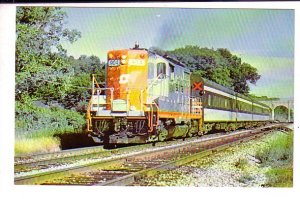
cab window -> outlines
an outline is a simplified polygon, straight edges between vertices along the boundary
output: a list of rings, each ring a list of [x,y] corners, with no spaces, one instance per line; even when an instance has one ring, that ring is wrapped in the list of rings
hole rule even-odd
[[[157,66],[157,77],[159,77],[159,79],[162,79],[166,77],[166,64],[164,63],[158,63]]]

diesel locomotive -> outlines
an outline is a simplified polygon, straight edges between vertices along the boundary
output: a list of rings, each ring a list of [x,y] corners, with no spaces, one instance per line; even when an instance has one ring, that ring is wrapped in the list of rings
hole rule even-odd
[[[87,111],[87,130],[96,142],[102,142],[107,145],[113,145],[135,143],[144,143],[160,141],[176,138],[183,138],[195,136],[200,136],[214,130],[232,131],[239,128],[249,128],[266,124],[270,122],[271,118],[271,109],[265,104],[255,101],[228,88],[203,78],[195,74],[182,63],[167,56],[161,56],[146,49],[139,48],[137,44],[134,48],[119,50],[112,50],[107,53],[107,64],[105,69],[106,81],[104,87],[98,84],[97,79],[93,74],[92,94]]]

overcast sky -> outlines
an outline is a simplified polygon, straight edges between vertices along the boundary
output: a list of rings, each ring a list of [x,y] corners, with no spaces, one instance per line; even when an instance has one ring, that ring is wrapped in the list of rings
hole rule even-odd
[[[82,33],[82,38],[78,41],[71,45],[65,44],[68,54],[77,58],[81,55],[97,55],[101,60],[105,61],[107,51],[113,49],[120,49],[133,47],[135,41],[139,41],[141,47],[149,48],[155,46],[165,50],[170,50],[187,45],[196,45],[215,49],[220,48],[227,48],[233,53],[242,58],[242,61],[250,64],[257,68],[261,78],[256,85],[251,85],[251,93],[258,95],[266,95],[270,97],[292,97],[294,88],[294,10],[264,9],[181,9],[159,8],[64,8],[68,15],[67,24],[68,28],[75,28]]]

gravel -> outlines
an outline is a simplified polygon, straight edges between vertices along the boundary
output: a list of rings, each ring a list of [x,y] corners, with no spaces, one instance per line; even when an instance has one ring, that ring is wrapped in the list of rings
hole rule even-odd
[[[157,143],[156,147],[151,147],[144,145],[139,145],[135,147],[125,148],[121,149],[116,152],[118,154],[110,154],[109,156],[105,155],[106,156],[99,155],[99,157],[95,158],[84,158],[80,160],[76,160],[73,162],[61,163],[58,165],[54,166],[46,167],[43,169],[36,169],[29,171],[16,172],[14,176],[15,178],[19,177],[23,177],[31,175],[37,175],[58,170],[70,169],[71,168],[84,165],[97,163],[101,161],[107,161],[125,157],[137,155],[147,152],[151,152],[158,151],[163,149],[167,149],[175,147],[182,146],[198,142],[200,141],[214,139],[215,135],[213,136],[205,136],[201,138],[194,138],[187,140],[183,142],[179,139],[175,141]],[[15,164],[19,164],[23,162],[29,162],[33,160],[30,158],[28,159],[20,160],[19,162],[15,162]],[[241,132],[237,132],[236,134],[237,134]]]
[[[262,187],[267,181],[265,174],[268,171],[269,167],[262,167],[259,160],[255,158],[255,154],[258,148],[265,146],[267,141],[271,136],[281,132],[276,132],[266,136],[262,139],[249,141],[216,153],[192,162],[185,165],[174,168],[172,170],[162,171],[156,176],[144,178],[132,185],[135,186],[184,186],[207,187]]]

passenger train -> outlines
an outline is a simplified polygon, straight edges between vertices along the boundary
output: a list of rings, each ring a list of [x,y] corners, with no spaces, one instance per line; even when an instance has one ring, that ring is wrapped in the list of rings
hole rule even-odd
[[[87,113],[87,130],[96,142],[103,142],[106,146],[113,145],[135,143],[144,143],[162,141],[177,138],[183,138],[195,136],[200,136],[214,130],[232,131],[241,128],[249,128],[266,124],[270,122],[271,118],[271,109],[267,105],[253,100],[230,89],[196,75],[182,63],[167,56],[161,56],[146,49],[141,49],[137,44],[134,48],[119,50],[112,50],[108,52],[107,63],[105,70],[106,76],[105,88],[97,83],[97,78],[93,75],[93,80],[92,96],[89,102]]]

